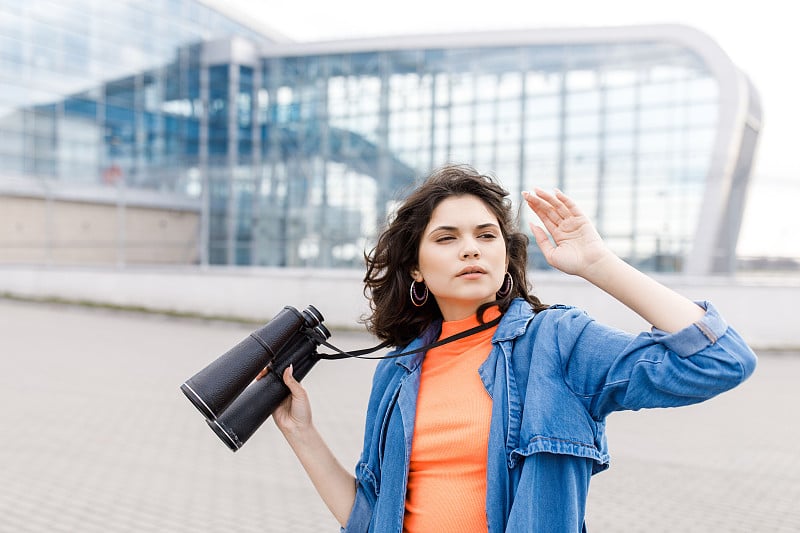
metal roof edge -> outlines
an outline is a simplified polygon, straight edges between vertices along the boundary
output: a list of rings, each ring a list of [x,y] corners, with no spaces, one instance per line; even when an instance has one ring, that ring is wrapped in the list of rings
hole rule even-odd
[[[323,55],[340,53],[435,48],[493,47],[519,45],[532,45],[651,41],[671,41],[682,44],[705,54],[725,54],[718,44],[708,35],[693,27],[680,24],[640,25],[584,27],[549,27],[522,29],[413,34],[335,40],[273,43],[261,45],[261,54],[267,57],[292,56],[319,54]]]

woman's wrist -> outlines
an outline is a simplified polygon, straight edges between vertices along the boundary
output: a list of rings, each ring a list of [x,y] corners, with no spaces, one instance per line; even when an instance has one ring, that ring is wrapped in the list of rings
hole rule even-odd
[[[298,424],[286,427],[279,427],[279,429],[285,438],[293,448],[297,445],[300,446],[310,443],[319,438],[318,432],[312,422],[305,424]]]
[[[607,252],[600,256],[585,267],[582,271],[577,273],[578,276],[598,287],[603,289],[610,279],[614,279],[621,272],[631,268],[622,259],[609,250],[605,250]]]

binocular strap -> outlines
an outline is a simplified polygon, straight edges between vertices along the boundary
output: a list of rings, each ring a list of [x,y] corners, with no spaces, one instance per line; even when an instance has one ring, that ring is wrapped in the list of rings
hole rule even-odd
[[[376,346],[370,348],[346,352],[325,341],[321,342],[321,344],[337,352],[333,354],[316,354],[320,359],[331,360],[336,360],[350,358],[372,359],[373,360],[397,358],[426,351],[445,344],[456,341],[493,327],[500,323],[502,315],[489,322],[485,323],[419,348],[414,350],[406,351],[397,354],[386,356],[366,356],[369,354],[389,346],[390,342],[386,341]]]

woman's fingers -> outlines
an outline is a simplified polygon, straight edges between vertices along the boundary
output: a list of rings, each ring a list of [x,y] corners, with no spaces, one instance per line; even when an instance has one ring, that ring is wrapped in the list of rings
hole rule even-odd
[[[282,377],[284,382],[294,397],[302,397],[305,395],[305,391],[302,386],[293,376],[293,365],[291,365],[285,369]]]
[[[554,194],[538,188],[534,188],[535,193],[523,192],[523,196],[531,208],[540,219],[548,232],[552,235],[558,230],[573,232],[575,228],[581,226],[585,220],[583,213],[575,202],[568,196],[558,189],[554,189]]]
[[[578,217],[583,216],[583,212],[581,210],[572,198],[568,196],[559,189],[555,189],[557,199],[561,202],[567,214],[567,216],[571,216]]]
[[[563,219],[556,208],[551,202],[557,200],[552,196],[537,188],[535,192],[524,192],[523,196],[530,207],[539,218],[551,234],[556,229]]]
[[[549,256],[554,246],[544,229],[532,223],[529,223],[530,228],[534,236],[536,242],[545,257],[549,260]]]
[[[565,205],[561,198],[559,196],[559,192],[562,199],[564,196],[562,192],[555,188],[555,194],[551,193],[539,188],[535,188],[536,195],[545,201],[556,214],[561,218],[567,218],[570,214],[569,210]]]
[[[576,215],[578,210],[574,201],[559,189],[555,188],[553,193],[549,192],[537,187],[533,193],[529,192],[523,192],[523,194],[530,205],[532,199],[542,207],[549,210],[553,213],[557,214],[559,218],[566,218]],[[537,198],[540,201],[536,202]]]
[[[293,367],[289,366],[284,372],[282,377],[284,382],[289,389],[290,393],[281,405],[284,410],[280,416],[280,420],[276,420],[280,427],[285,428],[300,428],[311,424],[311,413],[309,400],[305,390],[302,386],[293,376]]]

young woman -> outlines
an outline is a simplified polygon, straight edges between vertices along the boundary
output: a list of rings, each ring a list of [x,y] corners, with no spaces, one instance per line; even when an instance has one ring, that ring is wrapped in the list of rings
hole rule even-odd
[[[447,166],[435,172],[407,198],[367,259],[366,291],[371,300],[370,331],[406,352],[486,323],[490,327],[430,350],[381,361],[376,370],[368,409],[363,450],[354,476],[339,464],[313,426],[307,394],[288,369],[283,377],[293,394],[273,414],[273,419],[302,463],[320,495],[346,532],[585,532],[584,516],[590,476],[609,467],[604,418],[613,411],[694,404],[736,386],[754,371],[756,356],[709,302],[694,303],[634,269],[609,251],[588,219],[561,191],[523,193],[523,198],[545,227],[530,226],[547,262],[558,270],[582,277],[625,304],[654,327],[636,336],[602,325],[574,307],[543,305],[530,291],[526,275],[527,237],[515,228],[508,195],[495,181],[465,166]]]

